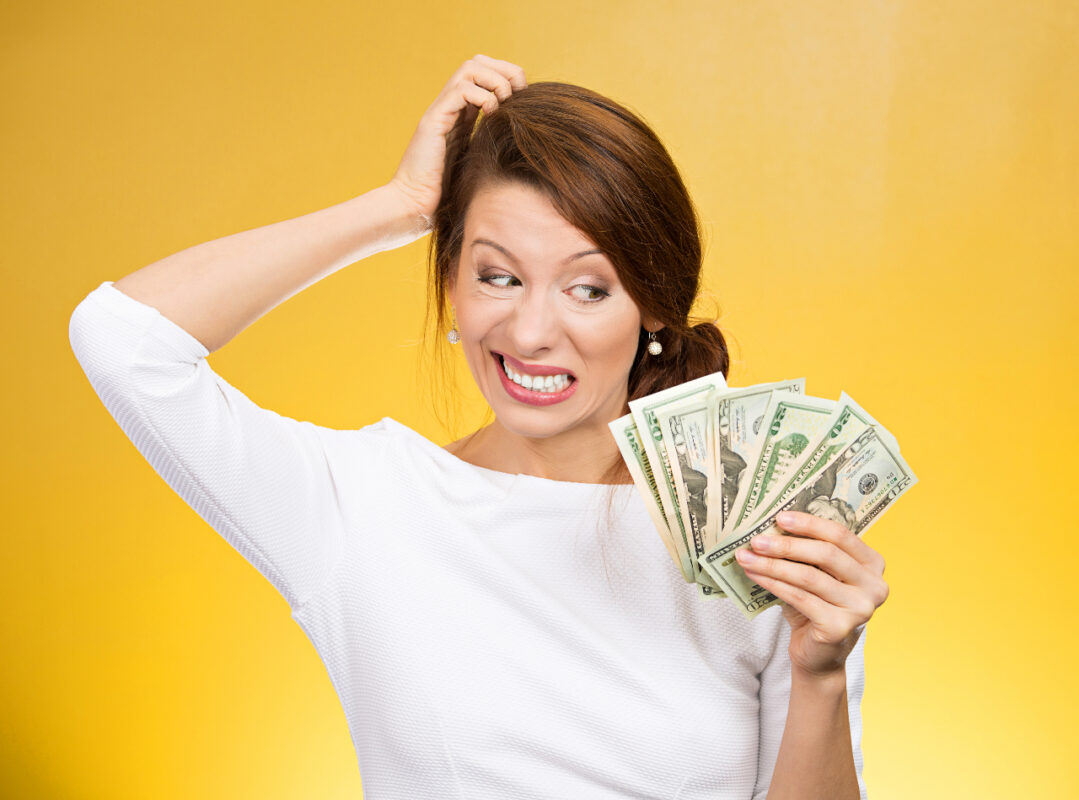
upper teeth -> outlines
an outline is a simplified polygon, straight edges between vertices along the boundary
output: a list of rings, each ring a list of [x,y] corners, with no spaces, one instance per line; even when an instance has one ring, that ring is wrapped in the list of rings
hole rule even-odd
[[[502,366],[507,376],[516,383],[524,388],[540,392],[551,393],[560,391],[568,385],[570,378],[568,373],[554,375],[536,376],[515,372],[503,359]]]

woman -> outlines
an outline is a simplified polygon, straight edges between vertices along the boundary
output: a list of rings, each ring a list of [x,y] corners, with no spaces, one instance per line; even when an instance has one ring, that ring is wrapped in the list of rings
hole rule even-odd
[[[839,524],[798,513],[781,524],[799,537],[759,538],[744,568],[788,605],[749,622],[729,603],[701,600],[675,571],[625,471],[607,427],[632,398],[728,367],[723,338],[714,326],[687,323],[702,266],[697,219],[676,169],[655,135],[629,111],[589,91],[562,84],[527,85],[520,66],[478,54],[457,70],[424,115],[389,183],[327,209],[189,248],[92,291],[72,314],[70,336],[77,357],[110,413],[162,477],[278,589],[323,659],[346,713],[368,798],[854,798],[864,794],[860,776],[861,628],[887,594],[881,557]],[[261,409],[212,370],[205,358],[277,304],[342,267],[431,232],[433,312],[464,354],[495,421],[443,449],[390,418],[358,430],[332,430]]]

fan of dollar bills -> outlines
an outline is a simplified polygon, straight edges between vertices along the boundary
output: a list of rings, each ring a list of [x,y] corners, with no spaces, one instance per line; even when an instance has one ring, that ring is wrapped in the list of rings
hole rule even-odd
[[[629,402],[631,413],[610,423],[610,429],[665,546],[687,582],[696,582],[703,597],[730,597],[749,618],[782,601],[747,577],[733,554],[761,532],[784,533],[773,523],[779,511],[802,511],[838,521],[860,536],[917,479],[901,456],[896,439],[844,392],[837,402],[804,395],[804,378],[731,389],[720,372]]]

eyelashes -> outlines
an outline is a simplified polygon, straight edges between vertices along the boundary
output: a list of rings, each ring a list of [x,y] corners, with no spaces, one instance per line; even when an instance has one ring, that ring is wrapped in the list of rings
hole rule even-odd
[[[586,294],[585,298],[577,298],[587,303],[599,302],[605,298],[610,296],[610,293],[598,287],[584,284],[580,284],[572,287],[571,291],[579,289],[585,290]]]
[[[588,284],[575,284],[568,291],[575,300],[584,305],[596,304],[611,296],[610,292],[600,287]],[[477,276],[476,280],[480,283],[500,289],[507,289],[521,285],[520,281],[512,275],[500,273],[498,274]]]
[[[481,276],[476,279],[481,283],[496,286],[502,288],[507,288],[511,285],[509,281],[516,281],[518,285],[520,282],[512,276],[504,274],[499,274],[497,275],[493,275]],[[507,281],[504,283],[499,281]]]

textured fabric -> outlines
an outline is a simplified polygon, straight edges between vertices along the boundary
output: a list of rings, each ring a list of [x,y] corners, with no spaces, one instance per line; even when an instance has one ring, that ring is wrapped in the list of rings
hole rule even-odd
[[[551,798],[764,799],[784,728],[790,685],[789,628],[776,608],[749,622],[728,602],[703,600],[672,564],[634,488],[572,483],[490,471],[467,464],[390,417],[358,430],[335,430],[262,409],[212,370],[203,344],[155,310],[103,282],[76,307],[70,321],[70,344],[89,381],[119,426],[164,480],[280,592],[327,668],[344,710],[368,800]],[[848,662],[849,712],[859,777],[864,636]]]

